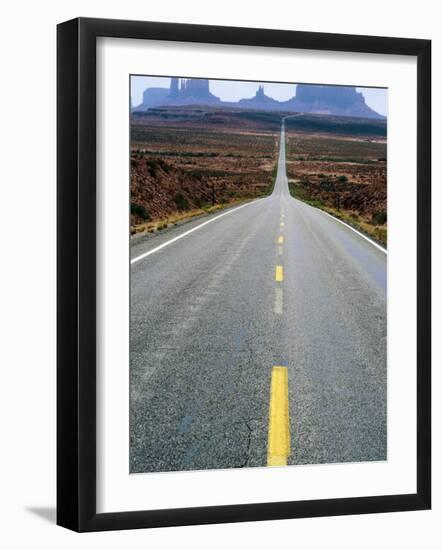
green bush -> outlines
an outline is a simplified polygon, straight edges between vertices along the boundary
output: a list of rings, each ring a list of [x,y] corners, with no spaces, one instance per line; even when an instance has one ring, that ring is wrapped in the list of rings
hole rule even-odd
[[[375,225],[383,225],[386,223],[387,219],[387,213],[384,211],[378,211],[374,213],[372,217],[372,220]]]
[[[347,176],[343,175],[342,175],[338,177],[338,181],[342,183],[346,183],[348,180]]]
[[[136,215],[147,221],[151,219],[150,213],[147,210],[144,206],[135,203],[131,203],[131,214]]]
[[[173,199],[178,209],[183,210],[185,210],[189,208],[189,204],[187,199],[183,194],[179,193],[177,193],[174,197]]]

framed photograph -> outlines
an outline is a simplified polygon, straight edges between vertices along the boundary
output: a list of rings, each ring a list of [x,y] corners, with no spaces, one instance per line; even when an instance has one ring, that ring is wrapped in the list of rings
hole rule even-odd
[[[430,135],[430,42],[426,40],[80,18],[58,25],[58,524],[77,531],[91,531],[429,509],[431,505],[430,462]]]

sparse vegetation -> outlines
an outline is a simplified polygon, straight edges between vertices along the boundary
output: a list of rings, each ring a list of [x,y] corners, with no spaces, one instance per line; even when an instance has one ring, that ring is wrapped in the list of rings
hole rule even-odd
[[[384,225],[387,221],[387,213],[384,211],[378,211],[374,213],[372,217],[372,220],[375,225]]]
[[[133,228],[141,227],[146,232],[163,231],[169,224],[177,223],[187,218],[271,193],[276,179],[278,144],[281,113],[248,112],[211,109],[171,108],[157,108],[149,113],[132,117],[131,186],[131,223]],[[386,201],[386,157],[385,122],[314,115],[304,115],[286,120],[287,152],[287,169],[292,194],[305,202],[328,211],[365,231],[385,243],[387,236]]]
[[[173,199],[176,205],[179,210],[185,210],[189,208],[189,203],[186,197],[181,193],[176,193]]]
[[[386,137],[386,124],[384,120],[366,119],[347,117],[341,117],[329,115],[327,116],[315,114],[305,114],[301,116],[288,118],[286,121],[286,129],[290,131],[301,131],[307,133],[322,133],[339,134],[349,136],[364,136],[368,142],[371,138],[382,137]]]
[[[273,188],[276,172],[275,167],[278,150],[280,116],[271,115],[271,122],[264,131],[266,117],[258,116],[260,131],[254,129],[257,123],[240,117],[233,121],[228,117],[219,128],[209,127],[206,116],[197,122],[182,122],[162,117],[133,117],[132,129],[131,174],[131,194],[133,203],[144,206],[151,218],[145,219],[139,209],[131,209],[131,223],[135,228],[139,225],[153,227],[152,231],[159,230],[158,221],[168,220],[175,216],[192,215],[196,212],[204,212],[216,206],[225,206],[269,194]],[[276,131],[271,130],[273,122],[277,122]]]
[[[150,215],[148,211],[143,205],[137,204],[132,202],[131,205],[131,214],[135,215],[143,219],[144,220],[151,220]]]
[[[288,152],[287,167],[291,193],[298,198],[314,206],[322,209],[351,224],[385,244],[387,240],[387,226],[386,205],[387,197],[386,164],[386,140],[382,138],[348,135],[339,135],[311,133],[288,132]]]
[[[367,222],[354,212],[346,212],[329,206],[320,200],[309,197],[302,189],[300,186],[292,182],[289,182],[289,189],[292,196],[316,208],[323,210],[354,227],[385,245],[387,244],[387,227],[379,227]]]

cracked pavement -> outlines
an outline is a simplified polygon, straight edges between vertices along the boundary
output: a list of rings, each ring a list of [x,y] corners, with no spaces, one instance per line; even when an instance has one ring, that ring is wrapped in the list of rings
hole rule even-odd
[[[288,367],[291,446],[290,464],[307,464],[386,459],[386,254],[345,226],[289,196],[283,149],[273,194],[225,216],[131,265],[130,396],[130,473],[252,467],[266,465],[271,370],[275,364]],[[131,251],[133,259],[215,216],[206,216],[149,237],[133,239]],[[283,300],[280,314],[275,313],[275,263],[284,265]],[[277,246],[282,208],[285,214],[283,254]]]

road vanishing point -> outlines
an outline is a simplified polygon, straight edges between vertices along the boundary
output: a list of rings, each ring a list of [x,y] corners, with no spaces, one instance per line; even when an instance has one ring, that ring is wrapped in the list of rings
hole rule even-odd
[[[134,239],[131,246],[130,411],[130,472],[147,472],[216,469],[386,460],[387,450],[387,412],[386,321],[387,251],[340,221],[290,196],[286,171],[285,128],[282,122],[276,182],[270,196],[174,227],[151,238]]]

